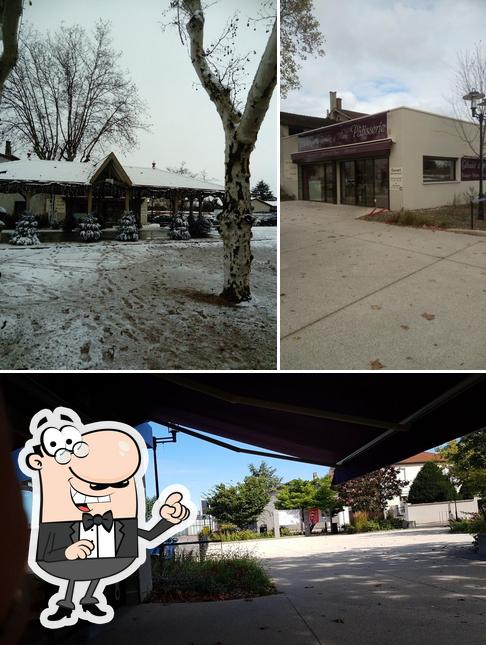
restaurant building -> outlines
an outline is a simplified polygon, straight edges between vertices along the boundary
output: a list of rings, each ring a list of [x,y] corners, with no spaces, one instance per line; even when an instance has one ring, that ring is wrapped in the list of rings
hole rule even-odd
[[[282,185],[287,193],[299,199],[332,203],[374,207],[392,210],[430,208],[457,202],[466,202],[478,190],[479,162],[473,151],[478,149],[479,130],[477,126],[469,122],[405,107],[399,107],[388,111],[331,124],[284,138],[283,151],[288,157],[282,168]],[[486,165],[482,174],[486,179]]]
[[[171,210],[175,212],[188,202],[191,212],[195,204],[201,212],[204,199],[210,197],[222,198],[225,194],[223,186],[191,177],[158,169],[153,162],[151,168],[123,165],[113,152],[97,163],[86,163],[32,159],[8,161],[0,164],[0,205],[8,215],[18,216],[28,209],[36,216],[45,217],[51,227],[63,226],[66,230],[75,227],[79,219],[90,213],[95,213],[103,228],[117,226],[124,211],[133,211],[140,226],[147,223],[147,200],[162,198],[171,205]]]

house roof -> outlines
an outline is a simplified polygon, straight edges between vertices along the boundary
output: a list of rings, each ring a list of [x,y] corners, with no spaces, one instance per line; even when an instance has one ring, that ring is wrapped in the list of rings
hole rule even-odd
[[[295,127],[301,127],[307,129],[313,129],[334,123],[335,122],[326,117],[317,117],[298,114],[284,112],[280,112],[280,124]]]
[[[114,154],[110,154],[97,164],[76,162],[43,160],[36,159],[15,161],[2,163],[0,167],[0,182],[7,181],[14,181],[32,183],[89,185],[94,181],[108,162],[113,161],[126,183],[136,186],[163,188],[182,188],[220,192],[224,191],[224,187],[221,185],[158,169],[140,167],[121,164]]]
[[[421,452],[417,454],[397,462],[399,464],[419,464],[434,461],[444,461],[444,458],[440,454],[426,451],[425,452]]]
[[[344,109],[339,109],[341,110],[336,110],[350,119],[352,119],[364,116],[368,116],[370,114],[366,113],[363,113],[355,111]]]

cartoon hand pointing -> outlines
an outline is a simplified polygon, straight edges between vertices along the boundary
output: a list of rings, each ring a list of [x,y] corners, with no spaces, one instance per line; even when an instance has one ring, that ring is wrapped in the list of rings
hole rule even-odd
[[[160,510],[160,516],[173,524],[177,524],[185,520],[189,516],[190,512],[189,508],[181,504],[182,494],[178,492],[175,492],[168,496]]]

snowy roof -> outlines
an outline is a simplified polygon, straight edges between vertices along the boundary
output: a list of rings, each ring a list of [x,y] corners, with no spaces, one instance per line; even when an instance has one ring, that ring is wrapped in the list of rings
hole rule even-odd
[[[2,163],[0,167],[0,180],[35,182],[89,184],[90,177],[96,169],[97,164],[73,162],[61,161],[50,161],[35,159],[30,160],[21,160]]]
[[[218,191],[225,190],[223,186],[198,179],[171,172],[158,169],[130,166],[124,166],[124,169],[128,174],[134,185],[140,186],[175,187],[190,188],[200,190],[211,190]]]
[[[10,181],[89,185],[93,177],[102,167],[107,162],[109,157],[116,157],[112,154],[98,163],[84,163],[78,162],[41,160],[36,159],[5,162],[0,165],[0,181]],[[158,169],[129,166],[120,164],[134,186],[139,186],[161,188],[184,188],[197,190],[218,191],[224,191],[224,187],[221,185]]]
[[[257,197],[251,199],[252,203],[254,201],[258,201],[262,203],[266,204],[270,206],[277,207],[278,205],[278,200],[265,200],[261,198]]]

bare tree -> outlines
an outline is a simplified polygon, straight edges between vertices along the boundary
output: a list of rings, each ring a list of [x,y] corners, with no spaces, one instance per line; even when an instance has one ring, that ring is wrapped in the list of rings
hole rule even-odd
[[[172,167],[166,167],[166,170],[169,172],[192,178],[196,178],[197,177],[197,173],[195,173],[189,170],[185,161],[181,161],[179,165],[180,166]]]
[[[18,34],[19,24],[22,13],[23,4],[22,0],[0,0],[0,42],[2,45],[2,51],[0,57],[0,97],[1,99],[4,84],[10,72],[16,63],[18,55]]]
[[[144,120],[146,109],[127,73],[118,67],[119,53],[112,48],[109,22],[98,21],[91,38],[81,26],[63,27],[53,35],[42,36],[31,28],[20,36],[21,47],[18,61],[5,85],[2,103],[2,135],[12,137],[22,146],[30,148],[40,159],[88,161],[95,151],[104,151],[109,146],[115,144],[126,151],[136,145],[136,131],[147,126]]]
[[[319,21],[313,16],[313,0],[280,0],[280,91],[282,98],[286,98],[289,91],[300,88],[299,71],[301,67],[299,60],[306,60],[308,55],[319,56],[324,56],[323,44],[324,39],[320,31]]]
[[[470,104],[462,98],[474,89],[486,95],[486,47],[481,43],[477,43],[472,50],[458,53],[453,83],[451,104],[456,117],[461,120],[456,125],[457,132],[461,139],[469,145],[472,155],[479,158],[479,146],[480,136],[478,119],[474,118],[471,113]],[[483,123],[483,142],[486,137],[486,118]],[[473,123],[475,127],[472,127],[463,121]],[[485,110],[481,107],[477,110]]]
[[[244,102],[240,101],[241,90],[244,86],[243,76],[249,54],[239,56],[235,53],[234,40],[236,36],[239,19],[237,14],[230,18],[220,37],[208,47],[204,42],[205,10],[200,0],[172,0],[171,7],[176,13],[175,20],[184,42],[188,42],[191,61],[200,82],[214,104],[221,119],[225,136],[225,198],[219,224],[224,246],[224,285],[222,295],[233,303],[250,300],[251,242],[251,228],[253,220],[251,212],[250,189],[250,157],[276,85],[277,75],[277,30],[275,17],[263,14],[255,20],[265,21],[268,26],[269,37],[258,67]],[[267,10],[271,5],[269,1],[262,3],[262,10]]]

